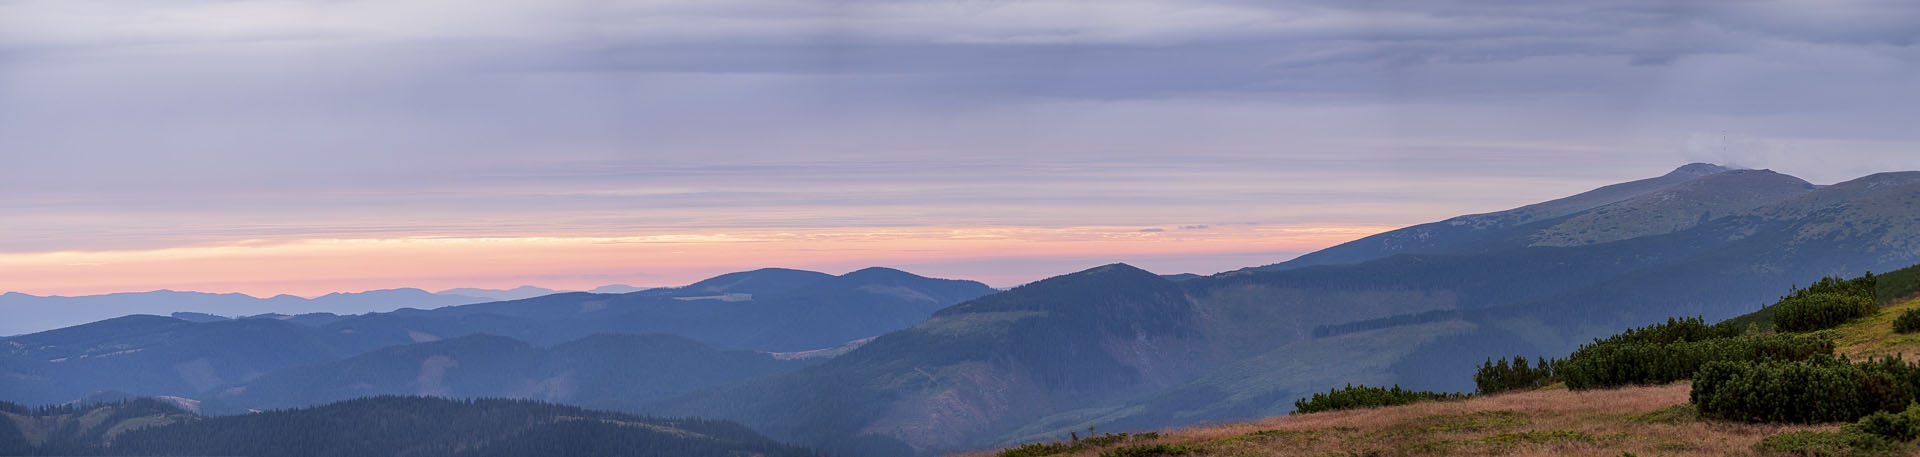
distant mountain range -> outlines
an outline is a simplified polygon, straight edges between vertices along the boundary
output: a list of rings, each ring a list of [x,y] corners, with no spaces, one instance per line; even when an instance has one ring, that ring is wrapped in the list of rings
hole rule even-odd
[[[285,294],[264,298],[238,293],[210,293],[164,290],[80,296],[38,296],[15,292],[0,293],[0,336],[21,334],[64,327],[133,314],[161,314],[184,313],[198,318],[237,317],[263,315],[320,313],[349,314],[390,311],[404,307],[427,308],[537,297],[562,292],[533,286],[523,286],[509,290],[460,288],[431,293],[415,288],[388,289],[351,293],[330,293],[313,299]],[[593,293],[627,293],[646,289],[623,285],[609,285],[593,289]]]
[[[856,341],[912,326],[941,308],[995,292],[979,282],[927,278],[892,269],[869,268],[838,276],[798,270],[766,269],[724,275],[687,286],[618,294],[562,293],[521,300],[343,316],[323,313],[236,319],[184,314],[174,317],[133,315],[39,333],[0,338],[0,390],[8,401],[60,403],[100,389],[217,400],[227,411],[312,404],[367,394],[453,394],[547,399],[597,405],[633,406],[678,393],[812,363],[792,361],[842,352]],[[427,372],[443,373],[445,383],[417,382]],[[342,369],[338,376],[318,376],[327,366]],[[483,364],[503,372],[475,369]]]
[[[1090,428],[1116,432],[1284,414],[1293,400],[1346,382],[1469,391],[1472,367],[1490,354],[1561,355],[1583,341],[1681,314],[1717,320],[1743,314],[1819,277],[1889,271],[1920,263],[1920,172],[1882,173],[1824,187],[1770,171],[1691,164],[1667,174],[1506,211],[1464,216],[1375,235],[1276,264],[1208,276],[1155,274],[1123,264],[1108,265],[998,291],[975,282],[932,279],[879,267],[838,275],[767,268],[725,275],[683,287],[615,294],[559,293],[523,299],[355,315],[311,314],[235,320],[199,315],[124,317],[0,340],[0,391],[20,401],[50,404],[106,389],[195,400],[209,413],[302,405],[373,394],[498,395],[584,404],[629,412],[735,420],[773,437],[844,456],[924,455],[1066,436]]]

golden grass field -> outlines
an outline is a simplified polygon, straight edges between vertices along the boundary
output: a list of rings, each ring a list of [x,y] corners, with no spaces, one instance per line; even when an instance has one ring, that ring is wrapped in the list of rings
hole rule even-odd
[[[1195,447],[1197,456],[1574,456],[1619,457],[1628,452],[1640,456],[1767,456],[1752,449],[1755,442],[1776,433],[1801,430],[1834,430],[1838,426],[1799,426],[1737,423],[1697,420],[1688,405],[1689,384],[1682,383],[1666,386],[1580,391],[1553,388],[1446,402],[1422,402],[1409,405],[1284,416],[1254,422],[1194,427],[1162,431],[1158,437],[1060,455],[1090,457],[1123,445],[1163,444]],[[991,457],[993,452],[962,454],[965,457]]]

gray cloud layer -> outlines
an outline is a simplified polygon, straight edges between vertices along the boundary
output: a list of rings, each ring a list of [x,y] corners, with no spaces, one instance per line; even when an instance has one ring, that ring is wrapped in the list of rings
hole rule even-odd
[[[613,231],[641,227],[1113,223],[1139,226],[1265,222],[1405,222],[1550,198],[1586,185],[1653,174],[1692,159],[1771,167],[1824,183],[1893,168],[1920,168],[1912,122],[1920,117],[1920,5],[1902,1],[1374,1],[791,1],[383,0],[244,2],[201,0],[0,0],[0,153],[10,171],[0,184],[2,250],[75,249],[291,234],[574,227]],[[1389,208],[1404,221],[1366,215]]]

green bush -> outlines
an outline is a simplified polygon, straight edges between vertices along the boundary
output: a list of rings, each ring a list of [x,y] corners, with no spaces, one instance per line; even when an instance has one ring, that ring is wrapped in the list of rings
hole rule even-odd
[[[1356,386],[1349,384],[1345,388],[1335,389],[1323,394],[1317,393],[1308,398],[1301,399],[1295,402],[1295,413],[1305,413],[1407,404],[1428,400],[1448,400],[1469,398],[1463,394],[1405,390],[1396,385],[1390,388]]]
[[[1497,362],[1491,359],[1479,368],[1474,376],[1477,394],[1490,394],[1513,390],[1541,388],[1555,381],[1554,367],[1558,360],[1539,359],[1537,363],[1531,364],[1523,357],[1516,356],[1512,360],[1502,359]]]
[[[1913,401],[1915,366],[1895,359],[1857,364],[1840,359],[1825,359],[1802,363],[1734,361],[1716,361],[1705,364],[1694,378],[1691,400],[1703,415],[1736,421],[1807,423],[1854,421],[1879,411],[1900,411]]]
[[[1893,324],[1893,329],[1898,333],[1909,333],[1920,332],[1920,308],[1906,310],[1901,315],[1897,317]]]
[[[1878,303],[1869,296],[1847,295],[1832,293],[1815,293],[1795,296],[1784,300],[1777,304],[1773,316],[1774,329],[1785,332],[1802,332],[1832,328],[1853,319],[1870,315],[1878,310]]]
[[[1920,266],[1914,266],[1887,273],[1878,277],[1876,291],[1877,299],[1884,303],[1909,297],[1920,292]]]
[[[1861,277],[1850,279],[1844,279],[1837,277],[1826,277],[1804,288],[1796,288],[1782,300],[1820,294],[1829,294],[1862,297],[1879,302],[1879,277],[1868,271]]]
[[[1901,445],[1881,436],[1855,431],[1848,430],[1836,432],[1808,431],[1790,432],[1773,435],[1759,441],[1752,447],[1760,451],[1799,456],[1822,457],[1867,457],[1898,456],[1903,449]]]
[[[1857,430],[1887,438],[1891,440],[1904,442],[1911,441],[1920,436],[1920,418],[1916,417],[1916,408],[1909,407],[1907,411],[1897,414],[1884,411],[1876,412],[1861,419],[1852,426]]]
[[[1609,388],[1630,385],[1648,385],[1663,384],[1689,379],[1706,363],[1716,361],[1802,361],[1833,354],[1834,345],[1831,340],[1808,335],[1776,334],[1677,342],[1672,344],[1658,344],[1642,340],[1620,339],[1598,340],[1593,344],[1582,346],[1565,360],[1554,364],[1554,375],[1573,389]]]
[[[1670,318],[1666,322],[1627,330],[1603,340],[1596,340],[1596,344],[1617,343],[1641,343],[1664,344],[1736,337],[1740,335],[1744,329],[1706,324],[1703,318],[1698,317],[1682,318]]]

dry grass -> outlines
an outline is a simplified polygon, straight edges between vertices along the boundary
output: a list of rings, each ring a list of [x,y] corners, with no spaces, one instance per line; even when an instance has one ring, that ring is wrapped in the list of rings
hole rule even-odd
[[[1892,331],[1893,321],[1903,312],[1920,307],[1920,299],[1907,299],[1894,302],[1873,315],[1850,322],[1835,329],[1836,352],[1858,360],[1868,357],[1898,356],[1910,360],[1920,360],[1920,333],[1910,334],[1899,334]]]
[[[1690,386],[1685,384],[1588,391],[1550,389],[1448,402],[1424,402],[1411,405],[1287,416],[1246,423],[1168,430],[1158,439],[1130,444],[1198,445],[1202,456],[1578,456],[1617,457],[1626,451],[1642,456],[1758,456],[1751,446],[1761,439],[1780,432],[1800,430],[1833,430],[1835,426],[1797,426],[1732,423],[1694,419],[1687,404]],[[1088,450],[1068,456],[1096,457],[1100,450]],[[991,457],[993,453],[972,453],[967,457]]]

